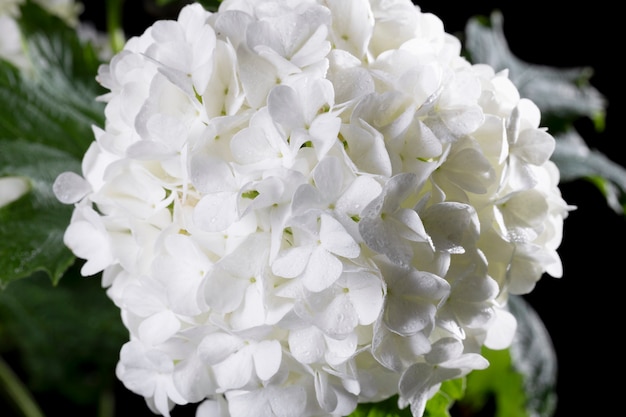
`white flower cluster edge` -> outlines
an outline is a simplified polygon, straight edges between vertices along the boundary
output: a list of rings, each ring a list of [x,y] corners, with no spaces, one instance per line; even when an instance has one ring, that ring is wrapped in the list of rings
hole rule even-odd
[[[446,32],[440,19],[406,0],[224,0],[216,13],[208,12],[197,3],[185,6],[176,20],[157,21],[140,36],[129,39],[124,49],[101,68],[96,79],[106,88],[106,126],[94,128],[95,140],[84,157],[81,175],[69,172],[59,175],[53,187],[58,200],[76,206],[63,240],[76,256],[85,260],[81,273],[87,277],[102,272],[102,284],[120,311],[130,339],[122,348],[116,374],[128,389],[144,397],[152,411],[167,416],[176,404],[198,403],[198,417],[346,416],[361,402],[375,402],[399,394],[399,406],[421,417],[426,403],[444,382],[489,366],[480,353],[481,345],[497,349],[509,347],[515,332],[516,320],[506,309],[508,295],[529,293],[544,273],[560,278],[563,269],[557,252],[569,207],[559,194],[559,171],[550,160],[555,140],[540,124],[540,110],[520,95],[506,74],[485,65],[472,65],[462,56],[460,41]]]

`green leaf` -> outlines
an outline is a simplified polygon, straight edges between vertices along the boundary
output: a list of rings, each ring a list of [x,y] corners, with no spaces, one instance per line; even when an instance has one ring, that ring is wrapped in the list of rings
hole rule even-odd
[[[46,271],[54,283],[58,282],[64,271],[75,261],[73,256],[63,243],[63,233],[69,222],[72,208],[58,202],[52,192],[52,183],[58,174],[67,170],[79,171],[80,167],[79,162],[66,153],[44,145],[21,140],[15,141],[0,140],[0,176],[17,175],[28,180],[30,184],[30,191],[15,202],[0,208],[0,285],[5,286],[10,282],[30,275],[37,271]]]
[[[358,405],[356,410],[347,417],[412,417],[410,410],[407,408],[400,410],[398,406],[398,397],[397,395],[376,403],[362,403]]]
[[[560,68],[526,63],[511,53],[503,31],[503,15],[495,10],[489,19],[478,17],[471,18],[466,25],[464,46],[472,62],[491,65],[496,71],[508,70],[510,79],[517,87],[521,96],[531,99],[540,108],[545,119],[543,123],[551,128],[552,132],[562,131],[574,120],[582,116],[588,117],[595,121],[597,126],[602,126],[607,104],[605,97],[589,83],[594,70],[590,67]]]
[[[450,411],[456,401],[462,399],[465,393],[466,378],[459,378],[459,379],[444,381],[441,386],[438,392],[427,402],[424,415],[426,417],[451,417]]]
[[[521,296],[510,296],[508,305],[510,312],[516,317],[518,325],[514,341],[509,351],[514,369],[523,376],[523,385],[526,398],[526,408],[531,416],[548,417],[553,416],[556,406],[557,356],[551,338],[541,319],[528,302]]]
[[[508,350],[495,351],[484,348],[482,353],[489,360],[490,365],[487,369],[470,373],[467,378],[467,386],[466,395],[460,406],[475,413],[488,407],[490,402],[494,402],[496,410],[494,417],[530,417],[525,406],[526,398],[523,386],[523,377],[513,368]]]
[[[71,208],[58,202],[52,192],[52,184],[57,175],[64,171],[80,172],[80,161],[93,139],[92,125],[104,125],[104,104],[95,100],[103,91],[95,79],[99,63],[92,48],[80,42],[75,31],[58,18],[47,13],[29,0],[23,5],[19,23],[24,35],[25,52],[33,66],[30,70],[20,71],[7,62],[0,61],[0,177],[20,177],[30,185],[27,194],[0,209],[0,287],[41,270],[47,272],[54,283],[58,282],[64,272],[74,259],[62,243],[62,235],[70,220]]]
[[[37,5],[28,2],[23,5],[19,23],[25,38],[25,51],[32,64],[32,71],[19,71],[6,62],[0,62],[0,138],[6,139],[17,138],[50,146],[69,153],[80,159],[93,139],[92,125],[102,125],[104,121],[104,104],[95,100],[105,90],[94,80],[100,63],[91,45],[81,43],[75,30],[69,27],[60,19],[47,13]]]
[[[202,4],[205,9],[211,11],[217,11],[221,2],[221,0],[198,0],[199,3]]]
[[[30,279],[17,281],[0,293],[0,353],[11,353],[5,356],[11,359],[10,365],[22,376],[28,388],[37,396],[44,394],[56,397],[59,404],[66,400],[71,404],[95,404],[101,393],[112,388],[116,381],[114,371],[121,345],[128,339],[128,334],[119,317],[119,310],[106,295],[97,278],[80,277],[78,265],[69,270],[63,281],[54,287],[44,274],[37,274]]]
[[[191,3],[189,0],[145,0],[143,3],[144,9],[151,15],[161,19],[164,18],[176,18],[181,8]],[[197,0],[206,10],[213,11],[217,11],[222,0]]]
[[[155,0],[156,5],[162,7],[167,5],[179,1],[177,0]]]
[[[454,380],[445,381],[438,392],[427,402],[424,417],[450,417],[449,411],[455,401],[463,397],[465,386],[465,380],[462,378]],[[400,409],[398,405],[398,396],[396,395],[377,403],[360,403],[357,408],[349,417],[413,417],[409,408]]]
[[[520,296],[512,296],[509,305],[511,313],[516,317],[518,324],[516,335],[511,348],[503,350],[492,350],[484,347],[482,353],[491,363],[486,370],[474,371],[468,375],[465,395],[456,406],[464,411],[462,415],[472,414],[490,407],[496,408],[493,417],[549,417],[553,415],[556,404],[556,355],[548,333],[540,319],[531,307]]]
[[[626,169],[619,164],[609,159],[605,154],[589,148],[583,139],[574,129],[557,136],[556,146],[552,159],[560,169],[561,181],[573,181],[581,178],[591,181],[603,193],[609,206],[618,214],[626,214]]]

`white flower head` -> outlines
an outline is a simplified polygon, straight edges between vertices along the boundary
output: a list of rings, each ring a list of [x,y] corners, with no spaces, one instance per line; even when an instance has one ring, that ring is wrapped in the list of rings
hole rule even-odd
[[[443,382],[488,365],[477,352],[481,344],[504,349],[510,344],[516,323],[504,304],[508,294],[529,292],[543,273],[560,276],[561,264],[556,252],[562,236],[562,225],[569,209],[558,192],[558,169],[548,160],[554,148],[554,138],[539,126],[538,108],[520,96],[505,72],[496,73],[489,66],[471,66],[460,54],[460,41],[445,32],[441,21],[405,0],[288,0],[224,0],[213,14],[194,3],[183,8],[177,20],[156,22],[99,69],[98,80],[106,90],[105,125],[94,129],[94,142],[83,159],[82,173],[63,173],[54,184],[56,198],[75,207],[64,243],[84,261],[83,275],[102,273],[108,295],[120,309],[131,339],[122,349],[117,375],[129,389],[144,397],[153,411],[166,416],[176,404],[199,403],[197,417],[296,416],[350,415],[359,402],[376,401],[395,395],[418,417]],[[6,193],[6,202],[18,195],[20,183],[11,183],[15,190]]]

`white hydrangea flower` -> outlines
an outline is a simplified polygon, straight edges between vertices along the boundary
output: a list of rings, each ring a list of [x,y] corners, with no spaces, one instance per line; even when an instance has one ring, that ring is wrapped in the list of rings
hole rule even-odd
[[[445,32],[441,21],[405,0],[289,0],[225,0],[213,14],[194,3],[183,8],[177,20],[158,22],[133,39],[99,71],[98,80],[106,89],[106,125],[93,131],[95,140],[84,158],[81,175],[65,172],[54,185],[58,199],[76,207],[64,241],[84,262],[83,275],[101,274],[108,295],[120,309],[131,339],[122,349],[117,375],[129,389],[144,397],[152,410],[166,416],[175,404],[200,403],[197,416],[340,416],[350,414],[360,402],[379,401],[394,395],[418,417],[442,382],[488,366],[480,351],[482,345],[506,349],[517,326],[507,307],[507,295],[528,293],[545,272],[558,278],[562,271],[557,251],[569,209],[558,190],[559,172],[550,160],[555,141],[539,124],[539,110],[520,95],[505,73],[467,62],[460,54],[460,41]]]

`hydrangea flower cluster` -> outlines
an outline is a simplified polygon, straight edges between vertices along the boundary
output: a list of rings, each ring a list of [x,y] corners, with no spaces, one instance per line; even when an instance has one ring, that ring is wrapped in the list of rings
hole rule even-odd
[[[399,405],[418,417],[442,383],[489,365],[480,354],[481,345],[503,349],[511,343],[517,323],[506,307],[508,294],[527,294],[544,273],[560,278],[562,266],[557,252],[568,207],[558,190],[559,172],[549,159],[556,143],[540,125],[540,110],[521,96],[506,74],[485,65],[473,65],[461,56],[460,41],[444,31],[442,21],[407,0],[225,0],[214,14],[193,3],[184,7],[176,20],[159,21],[134,38],[98,72],[98,80],[107,90],[105,128],[94,127],[95,139],[84,158],[82,174],[62,173],[53,186],[59,201],[76,206],[64,242],[84,263],[81,271],[86,277],[100,272],[109,297],[119,307],[130,337],[122,348],[116,374],[128,389],[144,397],[152,411],[167,416],[176,404],[199,403],[197,416],[346,416],[361,402],[376,402],[398,394]]]

